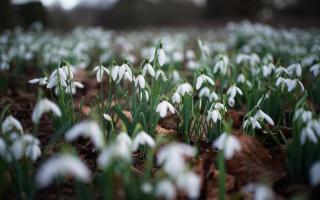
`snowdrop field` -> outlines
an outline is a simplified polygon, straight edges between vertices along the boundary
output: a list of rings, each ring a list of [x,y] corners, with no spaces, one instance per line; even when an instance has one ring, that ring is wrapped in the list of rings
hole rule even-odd
[[[115,31],[98,28],[77,28],[69,33],[59,33],[45,29],[36,23],[28,29],[17,28],[0,34],[0,199],[203,199],[253,199],[257,200],[288,199],[320,199],[320,29],[277,28],[262,24],[245,21],[236,23],[231,22],[220,28],[205,29],[185,28],[130,31]]]

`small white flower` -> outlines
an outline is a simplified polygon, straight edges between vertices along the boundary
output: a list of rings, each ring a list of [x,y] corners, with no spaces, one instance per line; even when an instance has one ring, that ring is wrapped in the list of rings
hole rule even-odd
[[[172,102],[174,103],[178,103],[178,105],[181,101],[181,96],[176,92],[175,92],[172,97]]]
[[[243,95],[243,94],[240,88],[239,89],[236,85],[232,85],[227,91],[227,96],[228,94],[229,98],[235,98],[235,97],[237,94],[242,95]]]
[[[110,115],[108,114],[103,114],[104,119],[108,121],[112,122],[112,119]]]
[[[237,78],[237,82],[240,83],[244,83],[245,81],[246,80],[244,75],[242,74],[240,74]]]
[[[43,114],[50,111],[55,115],[58,117],[60,117],[62,115],[61,111],[57,105],[53,102],[47,99],[41,99],[36,105],[33,111],[32,116],[32,121],[36,124],[38,124],[40,119],[42,115]]]
[[[166,200],[171,200],[175,198],[176,196],[176,192],[175,188],[173,184],[170,180],[164,179],[157,183],[156,187],[155,192],[156,197],[165,199]]]
[[[116,138],[116,142],[119,143],[123,143],[127,146],[131,146],[132,145],[132,141],[128,134],[126,132],[122,132],[118,134]]]
[[[319,143],[318,142],[318,138],[316,136],[316,132],[314,131],[311,123],[308,123],[306,127],[304,127],[301,131],[300,140],[302,145],[305,144],[306,140],[307,139],[308,139],[315,144]]]
[[[117,65],[113,67],[111,71],[111,76],[113,80],[114,81],[118,81],[116,80],[121,81],[119,80],[120,78],[120,74],[119,76],[120,70],[120,66]]]
[[[187,93],[189,94],[193,92],[193,88],[192,88],[191,84],[187,83],[182,83],[184,84],[179,85],[177,88],[176,92],[180,94],[182,96],[183,96]]]
[[[282,75],[283,73],[289,75],[289,73],[287,69],[283,67],[277,67],[275,70],[276,76],[278,77]]]
[[[292,92],[296,87],[298,83],[299,84],[302,92],[303,90],[304,92],[304,87],[302,83],[297,79],[292,79],[294,80],[288,79],[286,79],[285,82],[287,86],[288,90],[288,92]]]
[[[155,72],[153,68],[150,63],[146,63],[143,68],[142,72],[143,76],[145,76],[147,72],[153,77],[155,76]]]
[[[142,192],[146,194],[150,194],[152,192],[153,188],[154,187],[150,184],[152,183],[146,182],[144,182],[141,186],[141,188]]]
[[[239,141],[236,137],[225,132],[215,141],[214,140],[213,147],[223,151],[224,155],[227,160],[231,159],[236,152],[241,150],[241,145]]]
[[[75,81],[71,81],[69,86],[65,88],[66,93],[73,94],[77,93],[76,92],[76,88],[84,88],[84,85],[82,83]],[[58,94],[58,92],[55,93]],[[56,89],[58,89],[57,87]]]
[[[117,140],[116,143],[110,145],[104,148],[97,158],[97,163],[100,168],[104,169],[112,164],[113,161],[117,161],[118,160],[123,161],[129,163],[131,162],[131,146],[128,146],[126,142],[121,141]]]
[[[85,165],[78,157],[71,155],[66,154],[64,155],[57,155],[53,157],[48,160],[41,166],[37,172],[36,177],[36,182],[38,186],[38,187],[42,188],[46,187],[51,184],[55,177],[60,176],[71,176],[82,182],[89,182],[90,180],[91,173],[87,167]]]
[[[172,79],[173,83],[178,83],[181,79],[179,72],[176,70],[175,69],[172,73]]]
[[[294,114],[293,119],[295,121],[299,119],[300,120],[305,123],[306,123],[312,119],[312,112],[307,110],[304,110],[303,108],[299,108],[301,109],[296,110]]]
[[[213,91],[213,93],[212,91],[209,97],[209,101],[211,102],[212,101],[217,101],[219,98],[217,94]]]
[[[28,157],[33,161],[37,160],[41,155],[40,142],[37,138],[29,134],[27,134],[23,136],[26,143],[25,154],[26,157]]]
[[[203,75],[198,76],[196,82],[196,90],[199,90],[201,87],[203,83],[207,82],[212,85],[214,86],[215,84],[213,80],[209,77],[207,75],[201,74]]]
[[[310,68],[310,72],[312,72],[314,77],[317,77],[320,73],[320,63],[316,64],[315,64]]]
[[[199,91],[199,95],[198,95],[200,98],[205,97],[209,98],[210,96],[210,89],[208,87],[204,87]]]
[[[263,65],[262,68],[262,72],[264,77],[266,77],[270,76],[275,67],[274,64],[270,63],[269,64]]]
[[[249,117],[244,121],[243,126],[244,130],[248,125],[248,122],[252,127],[253,129],[257,128],[260,129],[262,128],[260,124],[256,118],[252,117]]]
[[[5,120],[3,121],[2,126],[2,132],[3,134],[15,130],[20,131],[18,132],[23,133],[23,128],[21,124],[17,119],[10,115],[11,116],[7,116]]]
[[[47,77],[42,77],[44,78],[36,78],[28,81],[28,83],[32,84],[36,84],[37,83],[41,86],[43,86],[47,84],[48,82],[48,81]]]
[[[164,72],[163,71],[159,69],[159,70],[156,71],[156,80],[158,80],[161,76],[162,80],[166,81],[167,79],[167,78]]]
[[[175,113],[175,109],[174,108],[168,101],[164,100],[162,101],[158,104],[156,108],[156,112],[158,112],[159,113],[161,118],[165,117],[167,114],[169,110],[171,113]]]
[[[161,47],[158,52],[158,64],[159,62],[160,66],[163,66],[166,62],[166,56],[164,51]]]
[[[120,82],[122,79],[127,80],[131,82],[132,82],[133,78],[132,72],[129,66],[127,66],[129,65],[125,63],[121,65],[119,71],[118,77]]]
[[[312,166],[311,166],[309,174],[310,174],[310,182],[312,186],[317,186],[320,182],[320,161],[315,162]]]
[[[104,73],[110,74],[110,71],[105,67],[101,65],[99,66],[94,67],[93,71],[97,72],[96,73],[96,76],[97,82],[101,82],[101,81],[103,77]]]
[[[291,64],[291,65],[287,67],[287,70],[290,76],[294,75],[294,74],[298,77],[300,77],[302,73],[301,65],[298,63],[294,63],[296,64]]]
[[[229,97],[227,101],[228,101],[228,105],[231,107],[233,107],[235,103],[235,99],[231,97]]]
[[[215,124],[217,121],[217,120],[221,120],[221,116],[218,110],[211,110],[213,111],[209,110],[208,112],[207,121],[208,121],[212,120]]]
[[[271,117],[264,112],[260,109],[256,112],[256,113],[254,117],[254,118],[258,119],[256,120],[262,119],[266,120],[271,126],[274,126],[274,122]]]
[[[223,104],[219,102],[218,102],[214,104],[214,109],[219,111],[226,112],[227,110],[227,109],[224,104]]]
[[[135,80],[135,87],[138,87],[138,85],[140,89],[144,89],[145,87],[145,83],[146,85],[144,77],[142,76],[144,75],[138,75]]]
[[[213,72],[214,73],[216,74],[219,70],[221,73],[222,74],[226,74],[227,72],[227,67],[229,62],[229,58],[225,55],[224,55],[215,63],[214,67]]]
[[[145,144],[149,146],[150,148],[154,148],[155,146],[155,142],[154,140],[150,135],[143,131],[142,131],[140,132],[139,132],[133,140],[132,149],[133,151],[137,151],[140,145],[145,145]]]
[[[47,86],[48,89],[50,89],[54,87],[55,87],[60,84],[63,87],[67,87],[67,75],[66,71],[62,68],[57,68],[59,69],[55,69],[50,76]]]
[[[201,189],[201,181],[200,177],[193,172],[186,172],[181,174],[180,174],[177,179],[177,186],[178,188],[186,193],[189,199],[196,199],[199,197]]]
[[[72,141],[76,139],[81,136],[88,138],[90,138],[93,143],[94,143],[95,147],[100,149],[104,147],[104,137],[102,132],[97,122],[93,121],[84,121],[75,125],[69,130],[67,131],[65,135],[65,139],[68,141]]]

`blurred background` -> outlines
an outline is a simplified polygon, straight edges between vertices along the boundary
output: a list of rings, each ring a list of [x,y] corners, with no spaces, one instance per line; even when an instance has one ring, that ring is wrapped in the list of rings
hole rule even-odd
[[[299,26],[314,26],[318,27],[320,24],[320,0],[0,0],[0,30],[4,30],[12,28],[18,25],[24,27],[29,27],[33,22],[40,21],[45,27],[58,30],[69,30],[79,26],[99,26],[107,28],[118,29],[145,27],[176,26],[218,26],[223,25],[228,21],[239,21],[244,19],[248,19],[252,21],[260,21],[276,25]]]

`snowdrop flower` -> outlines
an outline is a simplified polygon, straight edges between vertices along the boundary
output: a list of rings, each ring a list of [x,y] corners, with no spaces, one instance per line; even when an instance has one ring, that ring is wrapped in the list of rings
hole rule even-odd
[[[88,138],[90,138],[93,143],[94,143],[95,147],[99,148],[100,149],[104,147],[104,137],[102,132],[97,122],[93,121],[84,121],[75,125],[69,130],[67,131],[65,135],[65,139],[68,141],[73,141],[79,137],[82,136]]]
[[[118,160],[120,160],[129,163],[131,162],[131,146],[128,146],[127,143],[120,140],[116,140],[116,143],[110,145],[104,148],[97,158],[97,163],[100,168],[104,169],[112,164],[113,161]]]
[[[110,115],[108,114],[103,114],[103,118],[108,121],[112,122],[112,119]]]
[[[47,86],[48,89],[50,89],[54,87],[55,87],[60,84],[63,87],[67,87],[67,74],[63,68],[57,68],[59,69],[55,69],[50,76]]]
[[[229,98],[234,98],[237,94],[242,95],[243,95],[243,94],[240,88],[239,89],[236,85],[232,85],[227,91],[227,96],[228,94]]]
[[[144,75],[138,75],[135,80],[135,87],[138,87],[138,85],[140,89],[144,89],[145,87],[145,80],[143,76]]]
[[[113,80],[113,81],[117,81],[117,79],[119,83],[120,79],[119,81],[120,77],[120,74],[119,76],[120,70],[120,66],[117,65],[113,67],[111,71],[111,76]]]
[[[172,73],[172,80],[174,83],[178,83],[181,79],[179,72],[176,70],[175,69]]]
[[[41,99],[36,105],[33,111],[32,116],[32,121],[36,124],[38,124],[40,119],[42,115],[43,114],[50,111],[56,116],[59,117],[61,117],[62,114],[61,111],[57,105],[53,102],[47,99]]]
[[[286,79],[285,82],[287,86],[288,90],[288,92],[292,92],[296,87],[298,83],[299,84],[302,91],[304,91],[304,87],[302,83],[297,79],[293,79],[293,80],[290,79]]]
[[[42,77],[44,78],[36,78],[28,81],[28,83],[32,84],[36,84],[37,83],[41,86],[43,86],[47,84],[48,82],[48,81],[47,77]]]
[[[244,129],[247,128],[248,124],[250,124],[254,130],[256,128],[260,129],[262,128],[260,124],[256,118],[252,117],[249,117],[244,121],[243,126]]]
[[[116,138],[116,142],[119,143],[123,143],[127,146],[131,146],[132,145],[132,141],[128,134],[126,132],[122,132],[118,134]]]
[[[250,183],[245,186],[244,186],[242,190],[247,193],[253,193],[253,199],[256,200],[273,200],[274,198],[274,193],[270,187],[266,185]]]
[[[160,66],[163,66],[166,62],[166,56],[164,51],[163,48],[160,47],[159,51],[158,52],[158,62]]]
[[[310,170],[310,182],[312,186],[317,186],[320,182],[320,161],[315,162],[311,167]]]
[[[178,105],[181,101],[181,97],[179,93],[175,92],[172,97],[172,102],[174,103],[178,103]]]
[[[254,117],[255,119],[260,120],[258,119],[263,119],[267,121],[271,126],[274,126],[274,122],[271,117],[264,112],[260,109],[256,112],[256,113]]]
[[[172,143],[165,146],[160,149],[158,154],[157,155],[157,164],[159,165],[163,165],[163,168],[165,172],[169,175],[173,177],[175,177],[185,170],[186,170],[185,158],[188,157],[194,157],[196,154],[196,149],[193,147],[189,145],[182,143]]]
[[[101,81],[103,77],[104,73],[110,74],[110,71],[105,67],[101,65],[99,66],[94,67],[93,71],[97,72],[96,73],[96,76],[97,82],[101,82]]]
[[[296,64],[291,64],[291,65],[287,67],[288,74],[291,76],[295,74],[296,76],[300,77],[302,73],[301,65],[298,63],[294,63]]]
[[[10,147],[11,152],[14,158],[17,160],[21,159],[23,157],[25,149],[25,142],[23,137],[20,137],[18,138],[14,141]]]
[[[170,200],[175,198],[176,196],[176,192],[175,188],[173,184],[170,180],[164,179],[157,183],[156,187],[155,192],[156,197],[165,199],[166,200]]]
[[[191,60],[195,58],[195,54],[193,50],[189,49],[186,51],[186,58],[189,60]]]
[[[314,132],[312,125],[311,127],[311,123],[308,123],[306,127],[304,127],[301,131],[300,140],[302,145],[305,144],[306,140],[307,139],[308,139],[315,144],[319,143],[318,142],[318,139],[317,139],[315,131]]]
[[[307,110],[304,110],[303,108],[299,108],[301,109],[296,110],[294,114],[293,119],[295,121],[299,119],[300,120],[305,123],[306,123],[312,119],[312,112]]]
[[[285,74],[289,75],[289,73],[287,69],[283,67],[277,67],[275,70],[276,76],[278,77],[282,75],[283,74]]]
[[[37,138],[29,134],[27,134],[23,136],[26,143],[25,154],[25,156],[29,158],[33,161],[37,160],[41,155],[40,142]]]
[[[238,54],[236,58],[236,64],[240,64],[244,62],[248,62],[246,61],[250,60],[250,56],[246,54]]]
[[[70,86],[65,88],[66,93],[71,94],[75,94],[76,92],[76,88],[84,88],[84,85],[81,83],[77,81],[71,81],[70,84]],[[57,95],[59,91],[57,90],[56,93]],[[57,89],[59,88],[55,88]]]
[[[207,121],[208,121],[212,120],[215,124],[217,121],[217,120],[221,120],[221,116],[218,110],[211,110],[213,111],[209,110],[208,112]]]
[[[177,186],[178,188],[186,193],[189,199],[196,199],[199,197],[201,189],[201,181],[200,177],[193,172],[187,172],[179,175],[176,181],[177,182]]]
[[[214,141],[213,146],[213,147],[223,151],[224,155],[227,160],[231,159],[236,152],[241,150],[241,145],[238,139],[234,136],[225,132],[224,132],[219,138]]]
[[[237,78],[237,83],[244,83],[245,81],[246,80],[244,75],[242,74],[240,74]]]
[[[229,62],[229,58],[225,55],[220,56],[222,55],[218,56],[221,58],[216,63],[214,66],[213,73],[215,73],[215,74],[219,71],[222,73],[220,74],[225,74],[227,73],[227,69]]]
[[[184,84],[179,85],[177,88],[176,92],[180,94],[182,96],[183,96],[187,93],[189,94],[193,92],[193,88],[192,88],[191,84],[187,83],[182,83]]]
[[[196,90],[199,90],[201,87],[203,83],[207,82],[212,85],[214,86],[215,84],[213,80],[209,77],[207,75],[201,74],[201,75],[197,77],[196,84]]]
[[[219,102],[218,102],[214,104],[213,103],[213,108],[216,110],[224,112],[228,111],[227,110],[227,109],[224,104],[223,104]]]
[[[270,64],[263,65],[262,68],[262,72],[264,77],[266,77],[270,76],[275,67],[272,63],[268,63]]]
[[[213,91],[213,93],[212,91],[209,97],[209,101],[211,102],[212,101],[217,101],[219,98],[217,94]]]
[[[149,62],[147,62],[144,66],[142,72],[143,76],[145,76],[147,72],[153,77],[155,76],[155,72],[153,68]]]
[[[10,115],[11,116],[7,116],[5,120],[3,121],[2,126],[2,131],[3,135],[5,133],[11,132],[9,131],[17,130],[21,133],[23,133],[23,128],[21,124],[17,119]]]
[[[158,80],[161,76],[162,80],[166,81],[167,79],[167,78],[164,72],[163,71],[159,69],[159,70],[156,71],[156,80]]]
[[[153,188],[153,186],[148,182],[144,182],[141,186],[141,188],[142,192],[146,194],[150,194],[152,192]]]
[[[125,63],[121,65],[119,71],[118,77],[120,82],[122,79],[127,80],[131,82],[132,82],[133,78],[132,72],[129,66],[127,66],[129,65]]]
[[[310,68],[310,72],[312,72],[314,77],[317,77],[320,73],[320,63],[316,64],[315,64]]]
[[[210,89],[208,87],[204,87],[199,91],[199,95],[198,95],[200,98],[205,97],[209,98],[210,96]]]
[[[256,66],[259,62],[260,64],[260,59],[258,55],[254,53],[250,55],[250,65],[252,66]]]
[[[161,118],[165,117],[167,114],[169,110],[171,113],[175,113],[175,109],[174,108],[168,101],[164,100],[162,101],[158,104],[156,108],[156,112],[158,112],[159,113]]]
[[[140,145],[145,145],[145,144],[149,146],[150,148],[154,148],[155,146],[155,142],[154,140],[150,135],[143,131],[142,131],[140,132],[139,132],[133,140],[132,149],[133,151],[137,151]]]
[[[91,174],[89,170],[85,165],[78,157],[71,155],[66,154],[62,155],[57,155],[51,158],[42,165],[37,172],[36,177],[36,182],[38,186],[38,187],[43,188],[49,186],[52,182],[56,176],[71,176],[82,182],[89,182]]]

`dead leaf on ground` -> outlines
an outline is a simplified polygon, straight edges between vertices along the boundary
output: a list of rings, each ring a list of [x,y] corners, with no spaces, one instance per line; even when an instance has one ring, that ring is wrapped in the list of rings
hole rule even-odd
[[[237,137],[240,141],[242,148],[240,152],[236,153],[234,157],[226,162],[227,169],[229,173],[237,177],[238,180],[241,185],[251,182],[257,182],[262,178],[266,178],[270,181],[274,182],[280,179],[286,175],[283,166],[283,161],[278,158],[273,158],[265,148],[253,137],[246,135],[241,135]]]

